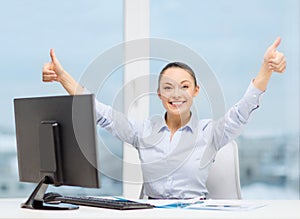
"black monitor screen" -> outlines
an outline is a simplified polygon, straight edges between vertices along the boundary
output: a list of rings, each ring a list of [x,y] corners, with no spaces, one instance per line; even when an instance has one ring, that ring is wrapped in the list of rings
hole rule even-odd
[[[20,98],[14,99],[15,120],[17,145],[19,176],[21,182],[39,182],[44,176],[50,176],[50,184],[59,185],[66,185],[97,188],[100,187],[97,167],[97,144],[95,124],[94,105],[94,95],[61,96],[54,96],[27,98]]]

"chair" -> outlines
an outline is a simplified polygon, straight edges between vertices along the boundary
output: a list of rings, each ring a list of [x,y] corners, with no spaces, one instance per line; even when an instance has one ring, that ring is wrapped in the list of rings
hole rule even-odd
[[[239,168],[238,147],[236,141],[231,141],[226,145],[219,150],[209,172],[209,174],[206,185],[209,193],[207,198],[212,199],[242,199],[241,194],[240,181]]]
[[[217,152],[215,159],[211,167],[210,166],[209,174],[206,185],[209,193],[207,197],[209,199],[242,199],[241,194],[240,181],[239,168],[238,147],[236,141],[231,141]],[[144,186],[142,185],[139,199],[145,198],[144,193]]]

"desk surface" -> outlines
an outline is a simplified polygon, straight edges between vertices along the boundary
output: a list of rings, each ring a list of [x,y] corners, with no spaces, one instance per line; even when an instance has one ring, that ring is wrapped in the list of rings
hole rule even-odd
[[[157,209],[135,210],[123,211],[89,207],[80,206],[79,210],[59,211],[33,210],[20,208],[20,204],[25,200],[21,199],[0,199],[0,218],[77,218],[98,218],[113,219],[119,218],[121,219],[128,218],[132,219],[137,218],[152,218],[150,219],[159,218],[170,218],[174,219],[181,218],[187,219],[188,218],[204,218],[208,219],[227,218],[251,219],[256,218],[262,219],[266,218],[271,219],[277,219],[281,218],[288,219],[300,219],[300,201],[296,200],[284,201],[256,201],[259,203],[266,203],[266,206],[257,209],[245,211],[231,211],[233,212],[225,211],[201,210],[171,209]]]

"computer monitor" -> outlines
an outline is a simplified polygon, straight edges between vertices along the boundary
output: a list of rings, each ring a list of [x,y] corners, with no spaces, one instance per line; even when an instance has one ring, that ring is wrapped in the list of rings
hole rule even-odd
[[[58,205],[52,206],[43,202],[43,197],[49,184],[57,186],[65,185],[95,188],[99,188],[100,184],[98,171],[97,152],[97,140],[94,107],[94,95],[90,94],[86,95],[64,96],[48,96],[42,97],[20,98],[14,99],[15,126],[16,130],[17,149],[19,176],[19,180],[23,182],[32,182],[39,183],[25,204],[21,206],[25,208],[54,209],[60,208]]]

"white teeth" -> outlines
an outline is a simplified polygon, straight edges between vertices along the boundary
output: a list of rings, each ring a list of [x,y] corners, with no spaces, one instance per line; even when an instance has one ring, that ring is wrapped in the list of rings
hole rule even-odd
[[[185,102],[182,101],[178,102],[171,102],[172,105],[180,105],[184,103]]]

